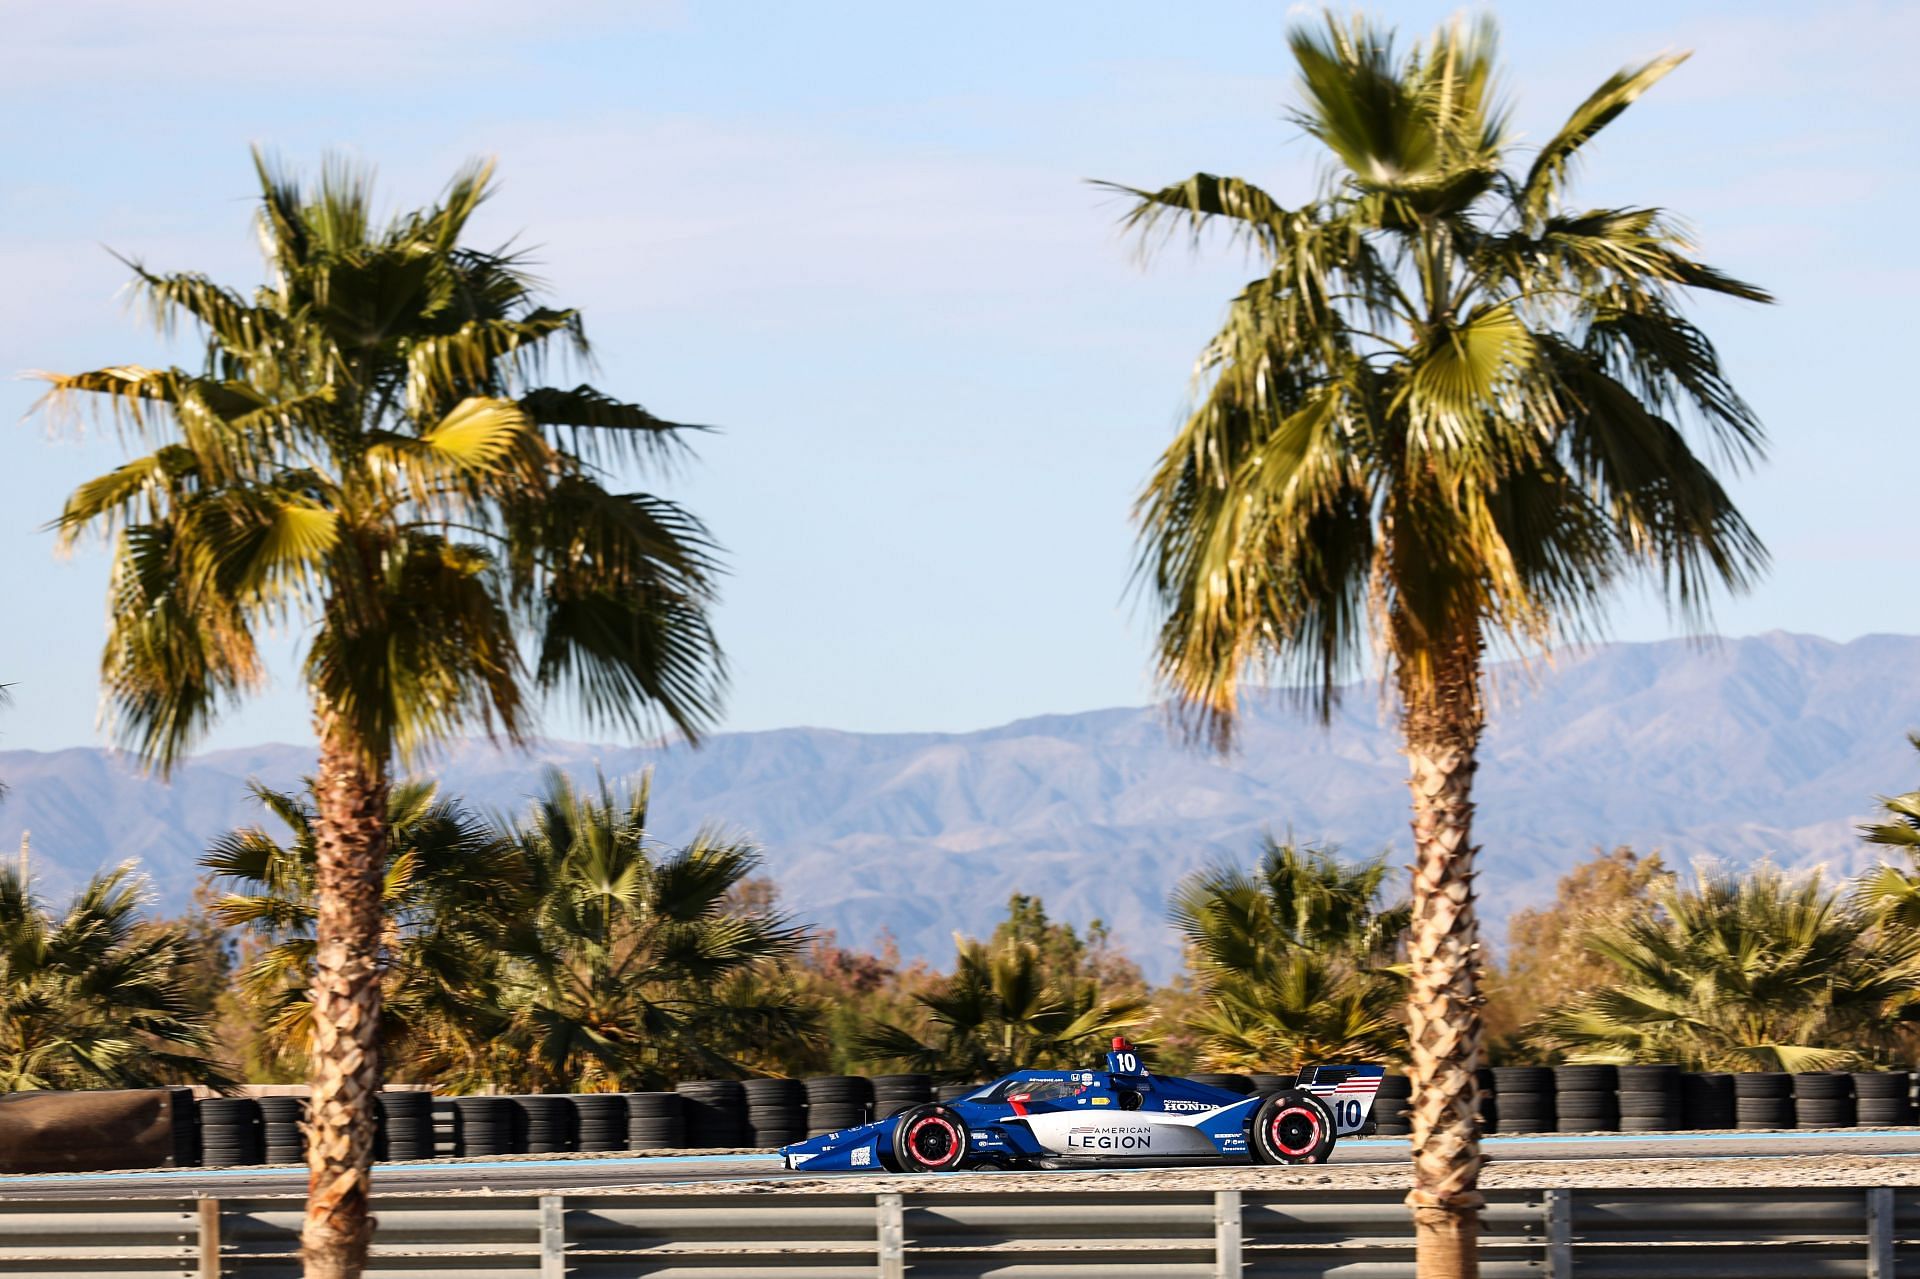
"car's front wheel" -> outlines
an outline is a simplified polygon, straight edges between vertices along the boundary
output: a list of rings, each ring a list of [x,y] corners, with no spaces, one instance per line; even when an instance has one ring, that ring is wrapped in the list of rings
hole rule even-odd
[[[1334,1147],[1336,1131],[1332,1116],[1325,1104],[1305,1090],[1290,1089],[1267,1097],[1257,1110],[1249,1136],[1249,1142],[1256,1161],[1269,1164],[1325,1163]]]
[[[928,1172],[952,1171],[961,1168],[967,1161],[969,1144],[967,1124],[952,1108],[942,1104],[934,1103],[915,1106],[898,1116],[893,1132],[892,1151],[896,1163],[903,1171]]]

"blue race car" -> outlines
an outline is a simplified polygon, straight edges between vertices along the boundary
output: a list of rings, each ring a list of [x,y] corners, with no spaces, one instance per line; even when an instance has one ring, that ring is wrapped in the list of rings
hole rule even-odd
[[[892,1116],[781,1148],[786,1168],[813,1171],[876,1170],[926,1172],[969,1170],[1186,1164],[1208,1160],[1296,1164],[1325,1162],[1339,1137],[1362,1130],[1385,1072],[1381,1065],[1322,1065],[1303,1069],[1293,1087],[1259,1098],[1187,1080],[1150,1075],[1125,1039],[1116,1039],[1102,1071],[1018,1071],[951,1102],[916,1105]]]

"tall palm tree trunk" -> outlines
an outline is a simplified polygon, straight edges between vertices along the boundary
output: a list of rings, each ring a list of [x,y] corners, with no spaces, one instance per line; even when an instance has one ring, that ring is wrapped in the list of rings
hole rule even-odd
[[[375,1130],[374,1104],[381,1083],[379,951],[382,925],[381,886],[386,838],[387,780],[382,769],[369,767],[336,725],[323,715],[320,724],[321,751],[315,788],[317,864],[316,954],[312,997],[311,1101],[308,1122],[309,1191],[301,1245],[306,1279],[359,1279],[372,1235],[370,1176]]]
[[[1414,1210],[1418,1279],[1476,1279],[1480,1206],[1476,1072],[1482,1053],[1482,1002],[1477,990],[1480,961],[1474,900],[1471,785],[1483,720],[1480,692],[1480,640],[1475,634],[1433,648],[1431,678],[1417,681],[1403,668],[1401,683],[1416,854],[1410,935],[1409,1037],[1411,1050],[1413,1186],[1408,1202]]]

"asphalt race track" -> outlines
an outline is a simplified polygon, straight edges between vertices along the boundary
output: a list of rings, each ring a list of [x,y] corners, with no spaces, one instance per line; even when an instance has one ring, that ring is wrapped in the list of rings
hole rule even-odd
[[[375,1174],[376,1190],[391,1194],[449,1191],[563,1191],[643,1185],[695,1185],[705,1182],[785,1179],[807,1175],[784,1170],[773,1155],[702,1155],[441,1161],[379,1165]],[[1920,1128],[1753,1133],[1749,1132],[1488,1137],[1482,1143],[1489,1160],[1612,1161],[1642,1159],[1741,1159],[1828,1155],[1895,1158],[1920,1156]],[[110,1173],[0,1175],[0,1199],[123,1199],[136,1197],[251,1196],[304,1193],[305,1168],[257,1167]],[[1407,1160],[1405,1143],[1392,1139],[1348,1140],[1337,1145],[1332,1162],[1338,1165],[1396,1164]],[[926,1177],[902,1176],[924,1184]]]

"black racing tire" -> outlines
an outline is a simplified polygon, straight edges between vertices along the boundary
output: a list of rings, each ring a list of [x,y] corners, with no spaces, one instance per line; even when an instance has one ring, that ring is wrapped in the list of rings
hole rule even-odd
[[[894,1161],[903,1172],[944,1172],[959,1169],[966,1164],[970,1145],[967,1124],[954,1109],[942,1103],[924,1103],[901,1112],[894,1126],[891,1150]]]
[[[1335,1144],[1337,1128],[1332,1112],[1317,1096],[1297,1088],[1282,1091],[1266,1098],[1256,1110],[1249,1136],[1249,1145],[1256,1161],[1265,1164],[1314,1164],[1327,1162]]]
[[[1619,1083],[1617,1067],[1611,1064],[1595,1063],[1575,1063],[1553,1067],[1556,1092],[1563,1094],[1572,1092],[1589,1093],[1614,1093]]]
[[[1904,1102],[1908,1099],[1911,1091],[1909,1074],[1903,1071],[1893,1072],[1853,1072],[1854,1095],[1860,1101],[1877,1100],[1896,1100]],[[266,1098],[261,1100],[264,1107]]]
[[[1853,1096],[1853,1080],[1851,1074],[1835,1071],[1797,1072],[1793,1077],[1792,1089],[1796,1101],[1810,1100],[1825,1101],[1852,1100]]]
[[[1792,1094],[1792,1075],[1784,1072],[1741,1072],[1734,1075],[1736,1099],[1765,1100],[1789,1098]]]

